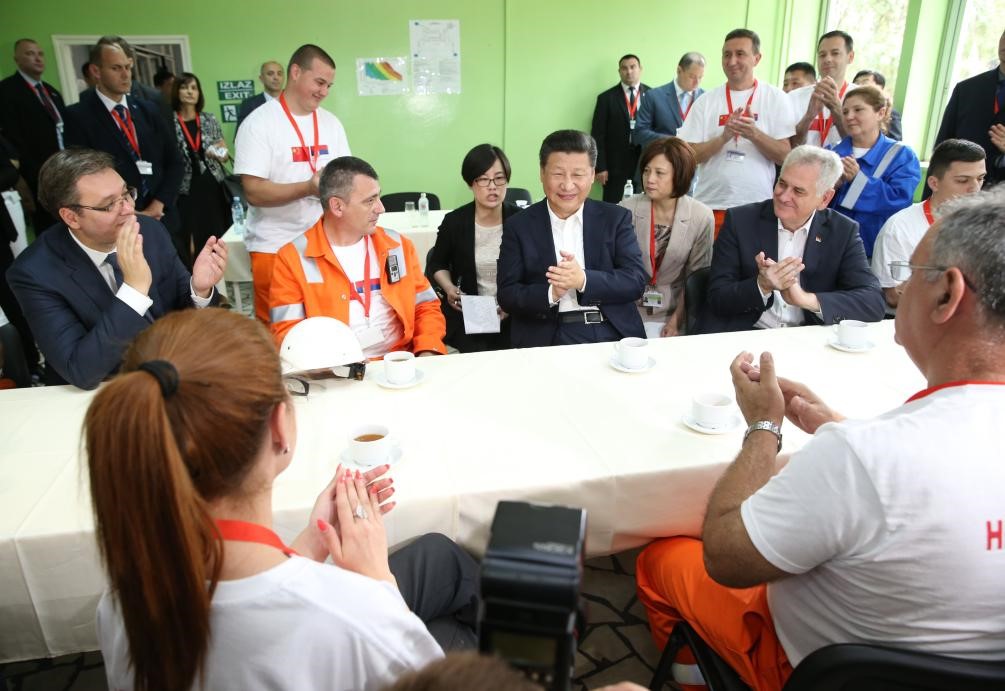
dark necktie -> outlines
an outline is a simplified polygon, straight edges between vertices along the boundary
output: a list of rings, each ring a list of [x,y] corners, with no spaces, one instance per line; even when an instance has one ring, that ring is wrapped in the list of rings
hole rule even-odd
[[[55,123],[60,122],[60,117],[44,88],[41,82],[37,82],[35,85],[35,89],[39,97],[44,108]]]
[[[116,292],[118,288],[122,285],[123,280],[123,276],[117,260],[117,252],[112,252],[106,256],[104,263],[108,265],[112,268],[115,281],[115,288],[112,292]]]
[[[635,98],[635,89],[632,85],[629,88],[629,110],[631,110],[631,106],[634,102]]]
[[[125,105],[119,104],[113,107],[118,117],[116,126],[123,143],[131,158],[135,162],[139,160],[139,156],[122,127],[130,122]],[[147,181],[145,176],[141,174],[138,204],[138,208],[147,201],[148,189]],[[133,131],[135,134],[135,127]]]

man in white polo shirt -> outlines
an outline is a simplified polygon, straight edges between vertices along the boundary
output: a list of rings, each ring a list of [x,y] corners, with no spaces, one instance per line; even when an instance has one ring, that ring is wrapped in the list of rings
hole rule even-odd
[[[924,376],[928,387],[910,396],[904,404],[872,419],[846,420],[828,407],[805,386],[776,376],[772,354],[762,352],[758,368],[751,353],[740,353],[730,366],[738,404],[749,426],[736,460],[726,469],[709,498],[700,540],[678,537],[653,542],[638,558],[639,594],[659,643],[683,619],[755,689],[779,689],[804,658],[827,644],[863,643],[973,660],[1000,660],[1005,646],[1005,504],[1005,467],[996,433],[1005,423],[1005,188],[952,201],[899,270],[908,274],[896,318],[896,339]],[[779,456],[784,418],[813,437],[787,461]],[[869,381],[848,383],[867,396]]]
[[[847,69],[854,59],[853,38],[844,31],[835,30],[823,34],[818,41],[817,65],[820,77],[817,83],[793,90],[788,95],[797,118],[796,133],[792,139],[792,145],[808,144],[825,147],[837,144],[847,134],[842,113],[842,101],[846,93],[856,87],[847,81]]]
[[[725,210],[734,206],[761,201],[771,197],[775,176],[775,166],[781,164],[790,149],[789,139],[795,132],[795,118],[786,94],[773,85],[759,82],[754,76],[754,69],[761,59],[759,36],[749,29],[735,29],[727,34],[722,51],[722,66],[728,83],[706,93],[696,101],[688,117],[676,135],[693,145],[699,165],[695,197],[714,210],[717,232],[725,218]]]
[[[332,86],[336,70],[334,60],[318,46],[307,43],[296,50],[288,62],[287,85],[280,97],[257,108],[244,120],[237,134],[234,172],[241,175],[245,195],[250,205],[245,241],[251,260],[255,294],[255,316],[265,324],[269,323],[269,288],[273,263],[278,249],[313,225],[321,215],[318,193],[319,174],[329,160],[350,154],[346,133],[337,117],[319,106]]]
[[[899,281],[895,280],[889,267],[890,262],[907,261],[922,238],[934,221],[942,204],[954,198],[979,192],[986,176],[986,151],[976,143],[960,139],[949,139],[942,142],[935,148],[929,165],[927,183],[932,192],[931,198],[900,211],[890,217],[881,229],[875,244],[872,260],[872,270],[879,280],[887,305],[891,308],[896,308],[899,298]]]

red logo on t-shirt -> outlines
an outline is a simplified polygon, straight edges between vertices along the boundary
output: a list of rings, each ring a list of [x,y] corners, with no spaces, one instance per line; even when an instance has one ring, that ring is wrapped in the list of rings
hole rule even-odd
[[[731,114],[726,114],[724,115],[720,115],[718,125],[721,126],[725,126],[729,119]],[[748,113],[750,112],[742,114],[746,117],[752,118],[755,122],[758,121],[758,113]]]
[[[989,521],[986,522],[987,532],[987,550],[991,551],[992,549],[1003,550],[1003,531],[1003,520],[997,520],[997,522]],[[992,546],[996,544],[996,548]]]
[[[308,147],[291,147],[292,157],[292,162],[307,162],[311,160],[315,157],[315,146]],[[317,147],[317,157],[328,155],[329,150],[327,144],[322,144]]]

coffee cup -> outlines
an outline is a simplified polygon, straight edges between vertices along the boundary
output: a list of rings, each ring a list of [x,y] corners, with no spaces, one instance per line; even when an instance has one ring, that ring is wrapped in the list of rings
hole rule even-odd
[[[415,361],[415,357],[413,353],[406,351],[394,351],[386,354],[383,359],[384,365],[385,376],[388,383],[401,385],[411,383],[415,378],[416,374]]]
[[[390,454],[392,442],[389,429],[386,425],[376,424],[364,424],[356,427],[351,430],[348,441],[351,460],[362,466],[371,466],[385,462]]]
[[[849,319],[839,322],[837,331],[839,344],[848,348],[857,349],[865,348],[867,344],[868,324],[862,321]]]
[[[648,364],[648,342],[645,338],[633,337],[628,337],[620,340],[616,347],[618,363],[625,369],[642,369]]]
[[[733,400],[727,396],[716,393],[704,393],[694,396],[692,403],[692,419],[699,426],[710,429],[720,429],[728,424],[733,411]]]

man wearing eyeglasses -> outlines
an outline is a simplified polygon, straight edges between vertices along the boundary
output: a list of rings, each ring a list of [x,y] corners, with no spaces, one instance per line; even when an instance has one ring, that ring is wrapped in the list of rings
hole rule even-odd
[[[951,199],[980,192],[986,176],[986,152],[979,144],[961,139],[947,139],[936,146],[929,165],[927,184],[933,195],[928,199],[901,210],[888,219],[877,236],[872,259],[872,269],[879,280],[890,312],[898,305],[900,282],[890,269],[891,262],[906,262],[938,214],[941,206]]]
[[[384,208],[380,199],[380,187],[376,171],[367,162],[352,156],[341,156],[328,163],[319,174],[318,187],[323,212],[321,218],[303,234],[281,247],[276,255],[271,279],[269,307],[270,328],[279,347],[290,328],[306,318],[320,316],[333,317],[351,327],[366,358],[377,359],[393,351],[409,351],[420,356],[447,353],[443,340],[447,328],[438,297],[424,275],[413,243],[395,231],[377,226],[377,221]]]
[[[191,274],[183,266],[162,223],[136,212],[137,190],[128,186],[115,170],[115,160],[110,154],[86,149],[67,149],[53,155],[41,168],[39,182],[41,203],[62,221],[25,250],[6,273],[8,281],[21,306],[46,360],[46,384],[70,384],[90,390],[118,368],[123,353],[134,336],[155,320],[176,309],[207,306],[219,300],[212,287],[221,280],[227,259],[226,245],[212,237],[197,257]]]
[[[951,201],[906,262],[895,265],[906,277],[896,317],[896,338],[926,380],[926,387],[892,410],[870,419],[844,419],[802,384],[779,377],[771,353],[761,353],[758,367],[751,352],[740,353],[730,365],[737,402],[749,426],[736,459],[725,471],[709,498],[700,540],[678,537],[653,542],[640,556],[637,567],[639,593],[659,644],[678,621],[685,620],[755,689],[779,689],[804,658],[830,644],[861,643],[971,660],[1000,660],[1005,644],[1005,508],[1005,472],[998,433],[1005,425],[1005,188]],[[785,419],[813,438],[788,458],[779,455]],[[882,382],[859,382],[863,395]]]

